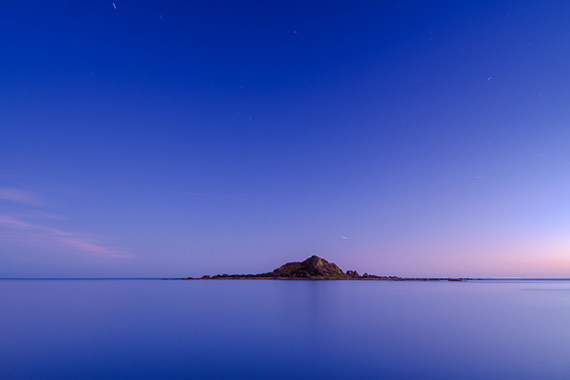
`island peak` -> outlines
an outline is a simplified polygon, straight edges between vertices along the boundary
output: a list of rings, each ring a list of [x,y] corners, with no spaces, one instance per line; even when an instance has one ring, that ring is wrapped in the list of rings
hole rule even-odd
[[[290,262],[285,264],[271,272],[275,277],[309,278],[317,277],[321,278],[347,278],[348,276],[334,263],[329,262],[325,259],[314,255],[301,262]]]

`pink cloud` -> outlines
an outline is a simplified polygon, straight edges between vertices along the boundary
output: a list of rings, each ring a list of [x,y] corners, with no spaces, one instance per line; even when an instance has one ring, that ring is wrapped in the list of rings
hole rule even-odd
[[[24,221],[11,215],[0,215],[0,226],[13,232],[8,235],[4,234],[0,236],[0,240],[5,240],[20,245],[37,247],[37,242],[41,243],[40,247],[45,248],[65,251],[75,253],[79,252],[106,258],[128,258],[132,256],[118,249],[113,248],[70,232],[52,228],[37,224],[32,224]]]
[[[57,240],[66,246],[72,249],[93,254],[100,256],[115,258],[127,258],[132,256],[125,253],[106,247],[85,241],[80,239],[76,237],[61,237],[57,239]]]
[[[15,218],[4,215],[0,215],[0,225],[4,225],[5,227],[20,228],[33,228],[33,226],[29,224]]]
[[[0,200],[29,204],[34,205],[38,205],[41,203],[36,195],[30,192],[13,188],[4,187],[0,187]]]

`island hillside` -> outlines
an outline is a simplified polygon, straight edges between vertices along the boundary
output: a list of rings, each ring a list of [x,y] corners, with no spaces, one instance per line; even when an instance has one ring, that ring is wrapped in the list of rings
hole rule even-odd
[[[395,276],[379,276],[366,273],[360,276],[356,270],[349,270],[345,272],[334,263],[330,262],[323,258],[314,255],[301,262],[289,262],[270,272],[255,274],[219,274],[212,276],[206,275],[199,278],[204,280],[211,279],[253,279],[300,280],[374,280],[397,281],[461,281],[465,279],[461,278],[407,278]],[[184,279],[191,280],[196,278],[189,277]]]

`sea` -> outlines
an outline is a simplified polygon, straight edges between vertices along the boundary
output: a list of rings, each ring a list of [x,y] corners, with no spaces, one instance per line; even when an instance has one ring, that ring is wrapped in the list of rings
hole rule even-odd
[[[0,284],[0,380],[44,379],[435,379],[568,380],[570,376],[570,280],[476,280],[459,282],[316,281],[238,280],[83,279],[1,279]]]

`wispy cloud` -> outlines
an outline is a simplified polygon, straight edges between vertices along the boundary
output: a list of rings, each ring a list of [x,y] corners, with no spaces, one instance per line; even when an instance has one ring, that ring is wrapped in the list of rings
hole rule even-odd
[[[4,225],[6,227],[17,228],[21,228],[28,229],[26,228],[31,228],[33,227],[29,224],[10,216],[4,215],[0,215],[0,225]]]
[[[40,205],[41,203],[38,197],[34,194],[28,191],[18,189],[14,188],[4,187],[0,187],[0,200],[15,202],[28,204],[33,205]]]
[[[30,223],[12,215],[0,214],[0,228],[12,232],[8,235],[4,234],[0,235],[0,239],[9,240],[11,243],[23,246],[37,246],[37,242],[40,242],[42,248],[53,249],[70,253],[84,253],[101,257],[110,258],[128,258],[132,256],[119,249],[111,247],[79,234],[49,227],[36,223]]]
[[[12,187],[0,187],[0,206],[7,206],[0,210],[0,241],[8,244],[67,253],[77,253],[106,258],[127,258],[132,256],[120,248],[113,247],[99,240],[84,234],[60,228],[58,227],[68,219],[59,214],[38,210],[38,206],[44,206],[41,198],[32,192]]]
[[[111,248],[86,241],[74,236],[70,236],[68,237],[59,237],[58,240],[60,243],[69,248],[75,250],[104,257],[115,258],[130,258],[132,255]]]

